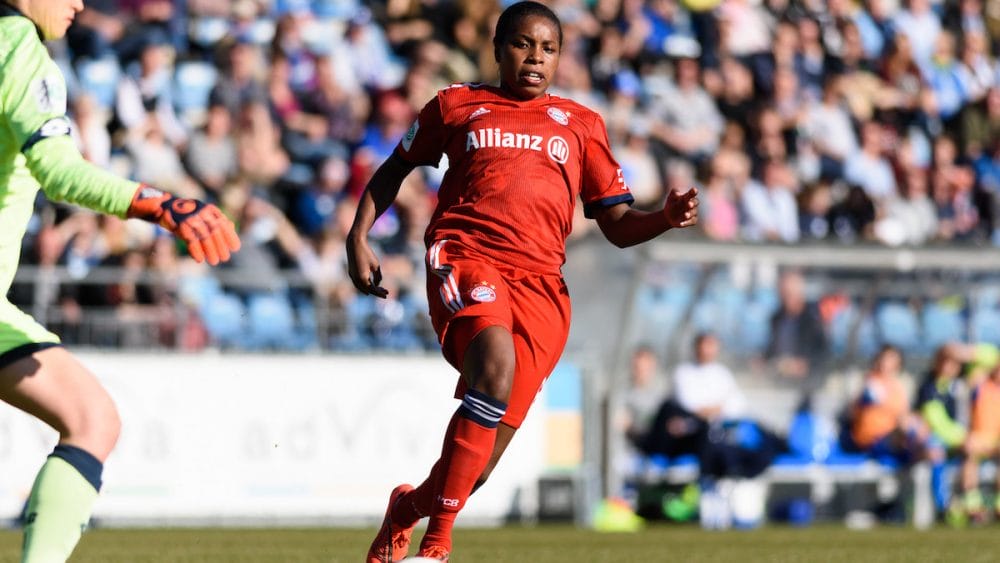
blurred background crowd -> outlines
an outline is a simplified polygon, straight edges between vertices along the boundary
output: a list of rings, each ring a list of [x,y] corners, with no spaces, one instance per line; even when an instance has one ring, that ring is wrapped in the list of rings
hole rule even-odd
[[[155,228],[48,203],[40,198],[22,256],[23,266],[64,267],[73,281],[95,280],[104,265],[122,268],[104,283],[16,286],[11,299],[40,315],[68,341],[198,349],[213,343],[243,347],[416,350],[436,347],[424,314],[422,237],[444,169],[421,168],[407,179],[396,203],[375,228],[389,300],[358,299],[345,274],[344,238],[365,183],[436,90],[455,82],[496,82],[497,74],[491,41],[495,19],[510,0],[89,0],[64,41],[49,45],[68,80],[74,134],[86,159],[132,179],[217,203],[238,223],[245,246],[216,278],[194,266],[174,240]],[[695,236],[714,241],[791,244],[812,241],[890,245],[1000,245],[1000,2],[993,0],[552,0],[566,36],[552,93],[582,102],[604,115],[613,148],[640,208],[657,208],[669,190],[700,186],[702,219]],[[121,329],[113,335],[82,335],[80,310],[105,307]],[[580,213],[572,238],[586,239],[596,230]],[[316,322],[336,327],[316,342]],[[128,329],[132,320],[144,327],[153,324],[153,333]]]

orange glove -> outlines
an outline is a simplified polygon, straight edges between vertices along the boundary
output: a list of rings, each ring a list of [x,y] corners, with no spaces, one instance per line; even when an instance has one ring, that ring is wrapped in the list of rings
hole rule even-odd
[[[127,217],[141,219],[158,224],[173,233],[187,244],[190,255],[199,263],[207,260],[211,266],[229,260],[231,253],[240,249],[240,241],[232,222],[214,205],[192,199],[180,198],[142,183],[135,193],[127,213]]]

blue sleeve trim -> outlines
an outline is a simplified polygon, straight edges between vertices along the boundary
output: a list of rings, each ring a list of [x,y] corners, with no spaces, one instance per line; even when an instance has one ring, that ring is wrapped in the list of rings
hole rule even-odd
[[[71,125],[69,120],[64,116],[48,119],[35,133],[30,136],[20,149],[20,153],[25,153],[36,144],[47,138],[70,135],[71,131]]]
[[[623,194],[604,198],[585,204],[584,209],[584,215],[588,218],[594,218],[595,213],[598,209],[610,207],[622,203],[626,203],[630,205],[634,202],[634,198],[631,193]]]

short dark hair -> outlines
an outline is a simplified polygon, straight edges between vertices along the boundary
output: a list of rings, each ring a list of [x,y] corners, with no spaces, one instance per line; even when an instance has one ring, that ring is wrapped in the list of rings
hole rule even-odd
[[[493,42],[496,48],[500,48],[505,41],[513,31],[516,25],[523,19],[530,16],[536,16],[543,17],[551,21],[557,27],[560,48],[563,40],[563,33],[560,20],[552,10],[543,4],[533,1],[522,1],[511,5],[502,12],[497,21]]]

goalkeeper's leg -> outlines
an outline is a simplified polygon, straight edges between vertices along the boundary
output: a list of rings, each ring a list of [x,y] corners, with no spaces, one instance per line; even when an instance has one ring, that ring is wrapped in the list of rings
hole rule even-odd
[[[58,346],[37,350],[37,345],[13,349],[0,356],[0,399],[42,420],[60,433],[59,442],[38,473],[28,501],[22,558],[23,562],[63,562],[70,556],[89,520],[93,503],[99,491],[103,464],[118,438],[120,423],[116,409],[110,397],[94,376],[65,349]]]

